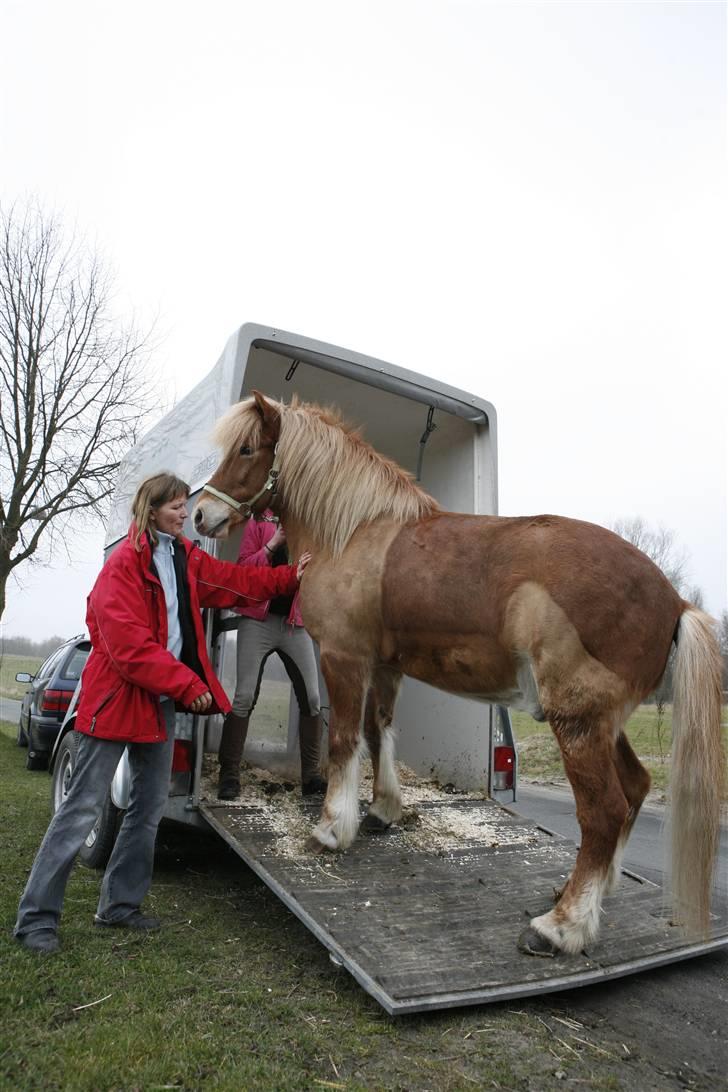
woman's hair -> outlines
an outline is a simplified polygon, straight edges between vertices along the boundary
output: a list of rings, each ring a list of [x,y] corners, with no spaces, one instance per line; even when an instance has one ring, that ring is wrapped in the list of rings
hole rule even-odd
[[[145,479],[138,488],[132,504],[132,517],[136,526],[136,533],[134,544],[137,551],[141,550],[141,544],[148,531],[154,545],[159,542],[150,518],[154,509],[180,497],[189,497],[190,491],[189,485],[178,477],[170,473],[163,472]]]

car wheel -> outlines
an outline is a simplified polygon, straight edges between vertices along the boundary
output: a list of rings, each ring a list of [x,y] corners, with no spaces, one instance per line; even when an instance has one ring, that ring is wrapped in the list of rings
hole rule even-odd
[[[22,719],[19,719],[17,734],[17,745],[23,748],[27,748],[29,744],[28,737],[22,723]]]
[[[90,868],[104,868],[111,854],[118,830],[121,813],[112,802],[109,790],[100,815],[85,840],[78,854],[80,862]],[[76,764],[79,740],[75,731],[69,731],[63,738],[59,747],[54,766],[51,793],[52,811],[56,812],[68,794],[73,773]]]
[[[37,750],[34,743],[32,730],[32,726],[29,725],[28,734],[28,754],[26,760],[26,768],[31,771],[48,770],[50,756],[48,751]]]

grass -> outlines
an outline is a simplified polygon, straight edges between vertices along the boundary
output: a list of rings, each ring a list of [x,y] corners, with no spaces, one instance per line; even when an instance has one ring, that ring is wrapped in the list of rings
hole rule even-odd
[[[22,699],[27,689],[27,684],[15,682],[15,675],[19,672],[28,672],[34,675],[44,660],[40,657],[32,657],[5,653],[0,656],[0,696],[18,700]]]
[[[3,988],[0,992],[0,1089],[147,1092],[158,1089],[203,1090],[308,1090],[325,1089],[459,1092],[473,1087],[532,1090],[562,1089],[571,1080],[594,1090],[654,1087],[655,1071],[642,1055],[639,1041],[628,1041],[630,1056],[605,1027],[565,1026],[578,1012],[573,994],[391,1020],[344,970],[333,967],[326,951],[221,841],[191,831],[161,828],[153,887],[144,907],[164,918],[161,932],[144,937],[95,930],[91,925],[99,890],[100,875],[77,866],[69,882],[61,932],[63,947],[58,957],[39,957],[20,948],[10,935],[21,890],[49,817],[49,777],[23,769],[24,753],[14,745],[15,726],[0,723],[0,903],[4,928],[0,934]]]
[[[661,713],[655,705],[640,705],[628,721],[626,731],[634,750],[651,774],[653,790],[664,793],[669,781],[672,737],[672,708],[668,704]],[[512,712],[512,718],[519,756],[519,775],[537,780],[564,780],[565,776],[558,746],[549,725],[537,722],[526,713]],[[728,707],[723,708],[723,725],[724,743],[728,745]]]
[[[249,734],[251,739],[259,738],[271,742],[286,743],[288,736],[288,727],[291,687],[289,683],[264,678],[262,682],[259,697],[251,717]]]

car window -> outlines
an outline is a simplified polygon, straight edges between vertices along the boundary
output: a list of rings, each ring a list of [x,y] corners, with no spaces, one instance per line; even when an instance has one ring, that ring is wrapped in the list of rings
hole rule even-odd
[[[49,667],[54,659],[58,654],[59,649],[55,649],[40,666],[35,673],[36,678],[46,674]]]
[[[43,679],[49,678],[56,668],[62,657],[65,653],[65,648],[61,647],[60,649],[56,649],[47,659],[36,673],[36,679],[44,678]]]
[[[63,670],[63,678],[76,681],[80,678],[82,670],[88,657],[90,649],[85,648],[75,648]]]

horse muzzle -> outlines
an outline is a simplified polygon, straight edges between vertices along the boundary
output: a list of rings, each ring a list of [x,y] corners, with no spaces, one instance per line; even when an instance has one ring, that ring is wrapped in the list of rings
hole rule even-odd
[[[196,532],[206,537],[213,538],[225,537],[230,531],[230,508],[220,501],[201,497],[194,510],[192,518]]]

